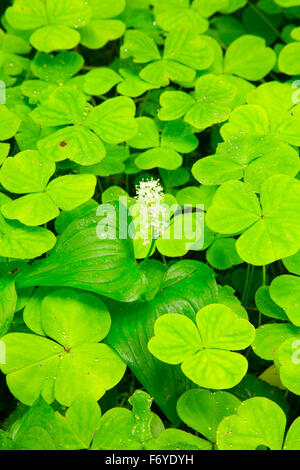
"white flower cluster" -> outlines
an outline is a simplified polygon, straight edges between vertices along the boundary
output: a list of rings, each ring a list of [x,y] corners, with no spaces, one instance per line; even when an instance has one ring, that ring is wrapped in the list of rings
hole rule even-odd
[[[150,232],[151,239],[158,239],[168,226],[169,224],[169,214],[166,205],[162,204],[164,196],[163,188],[160,184],[159,180],[154,180],[152,177],[151,180],[142,180],[136,188],[136,198],[140,213],[139,212],[140,220],[140,234],[144,240],[144,244],[150,244],[149,233]]]

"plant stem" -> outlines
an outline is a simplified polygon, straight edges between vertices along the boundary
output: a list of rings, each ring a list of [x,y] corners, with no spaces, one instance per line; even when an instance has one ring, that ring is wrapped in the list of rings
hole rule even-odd
[[[264,14],[258,7],[251,2],[248,3],[249,6],[269,27],[276,35],[276,36],[282,40],[283,40],[282,34],[280,32],[272,23]]]
[[[152,239],[151,243],[147,256],[146,255],[145,261],[149,259],[153,250],[155,246],[156,240],[154,239]]]
[[[262,286],[266,286],[266,266],[264,266],[266,265],[262,266]]]

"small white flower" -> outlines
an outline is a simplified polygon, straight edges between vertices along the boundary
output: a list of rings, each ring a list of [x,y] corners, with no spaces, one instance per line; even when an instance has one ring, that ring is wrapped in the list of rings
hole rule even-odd
[[[159,180],[154,180],[152,177],[151,180],[141,181],[139,185],[136,186],[136,199],[140,209],[140,234],[144,240],[144,244],[149,244],[149,228],[152,239],[158,239],[168,226],[168,212],[165,205],[162,204],[164,196],[164,192]]]

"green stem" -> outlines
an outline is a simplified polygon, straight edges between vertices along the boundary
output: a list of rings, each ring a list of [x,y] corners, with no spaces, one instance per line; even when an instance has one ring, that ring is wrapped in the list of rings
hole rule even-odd
[[[154,239],[152,239],[151,243],[147,256],[146,255],[145,261],[149,259],[153,250],[155,246],[156,240]]]
[[[265,286],[266,286],[266,266],[264,266],[266,265],[262,266],[262,285]]]
[[[248,304],[248,300],[252,283],[254,271],[254,266],[248,264],[246,277],[244,290],[242,300],[242,304],[246,307]]]
[[[249,280],[250,266],[248,263],[247,267],[245,283],[242,297],[242,304],[245,305],[245,300],[248,287]]]
[[[258,7],[251,2],[248,3],[248,4],[251,9],[256,12],[256,13],[269,27],[276,35],[279,38],[284,41],[284,40],[281,33],[264,14]]]
[[[167,262],[165,257],[166,256],[162,255],[161,254],[163,262],[165,266],[167,266]]]
[[[97,178],[99,189],[100,189],[101,195],[102,195],[104,191],[103,192],[103,188],[100,177]]]

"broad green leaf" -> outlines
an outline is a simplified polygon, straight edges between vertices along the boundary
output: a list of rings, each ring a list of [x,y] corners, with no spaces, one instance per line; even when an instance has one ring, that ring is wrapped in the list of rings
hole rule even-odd
[[[161,253],[165,256],[173,257],[178,256],[183,256],[190,250],[197,250],[203,248],[205,235],[204,230],[204,213],[200,211],[195,213],[189,212],[179,214],[173,217],[168,227],[156,242],[156,246],[160,253]]]
[[[91,199],[94,194],[96,183],[96,179],[94,175],[67,175],[56,178],[47,185],[46,193],[60,209],[68,211],[72,210]]]
[[[22,402],[31,406],[41,393],[46,402],[50,402],[54,401],[54,390],[56,373],[60,365],[60,355],[63,354],[64,348],[51,340],[38,336],[22,333],[10,333],[2,338],[6,348],[6,364],[1,366],[2,372],[7,375],[7,384],[11,392]]]
[[[106,67],[102,67],[96,69],[89,72],[85,75],[84,90],[87,93],[93,95],[104,95],[109,91],[116,85],[122,81],[122,78],[115,72],[111,69]]]
[[[118,70],[120,74],[123,78],[123,81],[117,85],[117,90],[119,94],[135,98],[143,94],[149,90],[153,89],[156,87],[141,79],[138,73],[138,70],[134,70],[130,68],[122,68]]]
[[[80,36],[79,32],[68,27],[63,25],[49,25],[41,28],[35,31],[32,35],[30,39],[31,43],[37,50],[48,53],[55,50],[71,49],[77,46],[80,40]]]
[[[216,186],[209,187],[202,185],[200,186],[189,186],[179,190],[176,195],[176,198],[179,204],[183,205],[186,204],[196,205],[197,204],[203,204],[206,210],[210,205],[217,188]]]
[[[64,416],[53,410],[42,398],[38,398],[32,406],[22,417],[16,424],[16,429],[12,432],[13,444],[14,450],[66,450],[89,449],[93,434],[99,425],[101,414],[98,404],[88,395],[80,395],[74,401]]]
[[[275,3],[282,7],[289,8],[289,7],[298,6],[300,5],[300,0],[275,0]]]
[[[294,98],[295,92],[295,88],[293,88],[293,84],[288,82],[282,83],[275,81],[264,83],[259,86],[247,95],[247,103],[252,104],[258,105],[265,109],[265,110],[271,118],[277,114],[286,111],[291,111],[295,105]]]
[[[14,200],[6,204],[1,207],[2,214],[8,219],[15,219],[28,226],[36,226],[44,224],[53,219],[59,215],[59,209],[49,196],[45,192],[39,193],[29,194],[23,197]]]
[[[265,40],[257,36],[247,35],[243,35],[232,43],[226,51],[225,60],[225,73],[237,75],[248,80],[256,81],[260,80],[270,72],[274,66],[276,61],[276,56],[274,52],[271,48],[267,48],[265,44]]]
[[[146,450],[198,450],[211,450],[211,446],[210,443],[203,439],[178,429],[169,429],[171,428],[165,430],[155,439],[146,443]]]
[[[8,221],[4,219],[2,215],[0,215],[0,227],[1,231],[0,242],[0,255],[7,258],[30,259],[40,256],[53,248],[56,242],[56,238],[52,232],[44,228],[36,227],[27,227],[18,222]],[[0,202],[1,208],[4,204],[9,202],[9,198],[1,193],[0,198]]]
[[[132,412],[124,408],[112,408],[104,414],[100,421],[98,430],[95,433],[92,445],[92,450],[142,450],[142,444],[136,441],[132,436],[132,432],[135,422]]]
[[[69,49],[74,47],[80,42],[80,34],[75,29],[81,28],[87,24],[91,17],[91,10],[87,3],[82,0],[61,0],[58,5],[55,0],[34,0],[29,3],[27,0],[18,0],[14,2],[13,6],[8,8],[6,12],[6,18],[9,24],[16,29],[27,30],[35,30],[30,37],[31,44],[38,50],[44,52],[50,52],[54,50]]]
[[[196,102],[188,111],[185,115],[184,120],[191,125],[199,129],[204,129],[213,125],[214,124],[227,120],[231,110],[231,105],[236,93],[236,88],[223,79],[213,75],[209,74],[198,79],[195,86],[195,96]]]
[[[204,436],[214,444],[216,441],[216,434],[218,426],[224,417],[234,414],[240,404],[240,400],[230,393],[224,392],[215,392],[213,393],[207,390],[191,389],[183,394],[179,399],[177,403],[177,410],[180,417],[185,424]]]
[[[44,81],[59,84],[66,83],[71,77],[79,72],[84,63],[83,57],[75,52],[64,51],[59,53],[56,55],[42,53],[36,56],[32,62],[31,68],[34,75]]]
[[[259,106],[255,105],[247,105],[243,106],[240,106],[233,110],[229,118],[229,122],[223,125],[221,130],[221,134],[224,140],[229,140],[233,137],[239,137],[245,135],[255,136],[259,136],[268,135],[269,131],[269,122],[268,117],[264,109]]]
[[[51,292],[55,288],[41,287],[34,290],[33,294],[24,309],[23,316],[24,322],[28,327],[32,331],[38,335],[45,336],[44,332],[41,325],[41,308],[42,302],[45,296]]]
[[[10,150],[10,144],[6,143],[0,143],[0,164],[4,164],[3,163],[5,159],[8,155]]]
[[[17,295],[14,282],[5,280],[1,280],[0,291],[0,337],[7,333],[12,322],[14,314],[16,309],[17,303]]]
[[[278,64],[280,71],[288,75],[299,75],[300,71],[299,63],[300,53],[300,46],[299,42],[292,42],[292,43],[285,45],[281,51],[278,60]]]
[[[56,415],[56,419],[61,421],[63,428],[69,427],[69,433],[74,435],[75,447],[63,443],[65,448],[69,449],[72,448],[89,448],[94,434],[99,426],[101,415],[101,411],[97,402],[88,395],[78,395],[78,397],[73,401],[64,418],[57,413]],[[64,442],[65,436],[61,436],[61,440]],[[77,439],[78,445],[76,442]]]
[[[36,263],[32,267],[18,275],[19,286],[56,286],[75,287],[90,291],[124,301],[133,301],[140,297],[145,289],[143,277],[134,260],[132,243],[130,239],[118,238],[124,235],[123,231],[119,234],[118,228],[110,211],[112,207],[100,206],[99,213],[96,209],[91,209],[88,213],[71,222],[61,235],[55,250],[49,257]],[[107,227],[112,233],[116,231],[116,239],[101,238],[103,228]]]
[[[90,49],[98,49],[104,46],[107,42],[118,39],[124,34],[126,29],[125,25],[122,21],[116,20],[92,20],[89,25],[84,28],[80,31],[81,37],[81,43],[86,47]]]
[[[244,349],[253,342],[255,334],[253,326],[246,320],[239,318],[230,308],[220,304],[215,304],[204,307],[197,315],[196,318],[197,324],[203,344],[204,348],[213,349],[239,350]]]
[[[39,193],[44,191],[49,180],[55,171],[55,164],[48,160],[43,159],[37,151],[33,150],[28,150],[19,153],[13,157],[7,158],[1,168],[0,175],[1,184],[10,192],[19,194],[32,193]]]
[[[41,316],[40,314],[41,329],[45,334],[64,346],[66,350],[74,346],[91,342],[99,342],[105,338],[109,331],[111,323],[109,312],[103,302],[94,295],[85,293],[81,294],[71,289],[60,289],[46,295],[41,303]]]
[[[300,251],[297,252],[297,253],[291,256],[284,259],[283,258],[283,263],[289,272],[293,273],[294,274],[300,275]]]
[[[228,6],[222,9],[222,12],[226,14],[228,14],[234,12],[239,9],[244,7],[247,3],[247,0],[228,0]]]
[[[244,178],[244,180],[250,188],[259,191],[262,183],[269,177],[278,174],[286,174],[290,176],[296,176],[299,170],[300,162],[298,152],[283,142],[278,142],[274,137],[250,137],[245,136],[241,137],[236,137],[224,143],[218,145],[216,154],[208,157],[203,158],[194,164],[192,171],[195,177],[200,183],[212,185],[220,184],[233,179],[239,179]]]
[[[126,32],[124,39],[124,43],[121,49],[121,58],[125,59],[131,56],[133,56],[135,62],[140,63],[145,63],[156,60],[160,60],[161,57],[158,49],[153,39],[146,34],[140,31],[136,30],[130,30]]]
[[[100,2],[97,0],[88,0],[87,4],[90,5],[92,12],[92,17],[90,23],[80,31],[81,37],[81,43],[86,47],[93,49],[98,49],[104,46],[109,41],[117,39],[123,35],[125,31],[125,24],[119,20],[110,20],[118,15],[125,9],[125,0],[118,0],[112,4],[108,0],[104,0]]]
[[[45,223],[59,215],[59,208],[66,210],[71,210],[89,200],[94,194],[96,183],[96,178],[92,175],[68,175],[57,178],[53,180],[46,186],[48,181],[55,169],[55,164],[47,160],[43,160],[37,151],[25,151],[12,158],[7,158],[2,168],[0,174],[0,179],[3,186],[11,191],[18,193],[30,192],[31,194],[9,202],[2,206],[2,212],[5,217],[9,219],[16,219],[27,225],[40,225]]]
[[[30,53],[30,47],[26,40],[16,35],[11,34],[7,34],[0,28],[0,63],[3,68],[4,72],[9,76],[16,76],[20,74],[25,70],[28,70],[30,64],[29,60],[21,56],[21,55]]]
[[[269,317],[279,319],[285,321],[289,320],[284,310],[275,303],[272,299],[270,295],[270,286],[262,286],[256,291],[255,298],[256,306],[261,313]]]
[[[236,415],[231,416],[224,418],[218,428],[217,435],[217,445],[220,450],[255,450],[260,446],[265,446],[271,450],[281,450],[283,442],[286,423],[286,416],[280,407],[275,403],[265,398],[259,397],[252,398],[240,404]]]
[[[196,70],[205,70],[212,64],[214,56],[212,47],[207,41],[204,36],[198,36],[189,30],[180,28],[173,31],[168,34],[165,44],[163,59],[178,62],[186,66]],[[186,76],[185,81],[189,81]]]
[[[300,337],[300,329],[295,326],[288,323],[283,323],[279,324],[274,324],[264,325],[259,328],[256,333],[256,338],[254,343],[252,347],[255,353],[260,357],[266,360],[275,360],[277,356],[279,347],[287,340],[294,338]]]
[[[162,361],[171,364],[180,364],[203,347],[202,341],[196,326],[191,320],[183,315],[168,313],[170,314],[163,315],[155,322],[154,331],[154,337],[148,342],[148,348],[153,355]]]
[[[224,140],[229,140],[234,137],[241,137],[241,135],[259,136],[272,135],[286,143],[298,146],[300,143],[299,137],[300,123],[298,116],[292,115],[288,112],[276,113],[272,112],[272,119],[270,120],[266,111],[260,106],[249,104],[235,108],[231,114],[228,123],[224,124],[221,130],[221,134]]]
[[[192,82],[196,75],[195,71],[188,67],[178,62],[171,60],[160,60],[151,63],[144,68],[140,73],[140,78],[145,81],[149,83],[155,87],[164,87],[169,85],[170,81],[179,82],[183,81],[185,78],[188,82]]]
[[[300,448],[299,440],[300,430],[300,418],[298,417],[292,424],[290,427],[286,437],[285,442],[283,449],[284,450],[299,450]]]
[[[293,337],[291,336],[282,343],[279,347],[277,352],[276,363],[278,365],[280,372],[280,378],[284,386],[293,393],[300,396],[299,376],[300,356],[300,342],[299,327],[298,332]]]
[[[168,148],[158,147],[153,149],[148,150],[142,153],[135,159],[135,163],[138,168],[145,170],[151,169],[156,167],[165,169],[170,170],[174,170],[178,168],[182,165],[182,157],[175,151]]]
[[[274,302],[285,311],[291,322],[296,326],[300,327],[300,278],[296,276],[288,275],[283,275],[275,278],[272,282],[270,286],[270,295]]]
[[[128,145],[136,149],[146,149],[154,147],[158,147],[160,144],[160,138],[158,129],[156,124],[154,120],[147,117],[142,117],[135,119],[138,126],[138,131],[136,135],[131,139],[127,141]]]
[[[218,190],[214,198],[212,206],[208,209],[207,220],[209,228],[220,233],[227,234],[245,231],[238,240],[236,246],[239,256],[244,260],[255,265],[264,265],[296,252],[299,245],[299,227],[300,221],[299,217],[300,199],[299,193],[300,189],[298,180],[282,175],[271,176],[262,186],[261,193],[261,207],[255,194],[247,189],[245,183],[230,181],[223,184]]]
[[[137,132],[137,125],[134,118],[135,114],[135,105],[134,101],[127,97],[116,97],[118,98],[113,98],[92,109],[92,110],[85,121],[85,125],[90,128],[106,142],[110,144],[117,144],[127,140],[134,136]]]
[[[147,343],[152,336],[155,320],[162,315],[169,312],[183,313],[193,319],[198,310],[205,305],[218,301],[218,293],[213,271],[207,266],[197,261],[187,260],[173,264],[165,274],[160,273],[155,275],[161,279],[153,294],[153,298],[145,302],[138,302],[128,305],[108,302],[108,307],[112,317],[112,327],[107,340],[127,363],[139,381],[154,398],[155,402],[160,406],[171,422],[178,422],[176,411],[176,402],[180,395],[190,387],[188,382],[178,367],[168,365],[156,359],[147,349]],[[150,283],[153,283],[153,273],[149,271]],[[173,384],[171,389],[169,383]]]
[[[190,108],[195,104],[195,100],[188,94],[180,91],[166,91],[161,94],[160,98],[160,102],[161,108],[158,115],[159,119],[163,121],[175,120],[180,118],[185,115]]]
[[[113,408],[105,413],[101,419],[99,424],[99,428],[96,432],[93,441],[92,450],[141,450],[147,448],[147,444],[152,442],[164,429],[163,424],[157,415],[151,411],[152,398],[145,392],[141,390],[136,390],[132,396],[128,400],[133,407],[132,412],[124,408]]]
[[[0,140],[7,140],[15,136],[20,126],[21,122],[21,121],[17,115],[9,109],[4,104],[0,104]]]
[[[190,380],[204,388],[223,389],[227,389],[231,388],[242,380],[246,373],[248,368],[248,363],[244,356],[230,351],[224,351],[211,349],[203,350],[186,360],[182,365],[182,369],[184,373]]]
[[[104,159],[106,152],[104,145],[98,136],[94,134],[91,130],[85,127],[84,126],[72,126],[66,127],[38,141],[37,145],[40,152],[46,160],[59,161],[69,159],[81,165],[87,166],[98,163]]]
[[[75,124],[81,124],[91,110],[91,106],[87,104],[86,97],[78,91],[67,87],[59,88],[42,104],[32,111],[31,116],[40,125],[49,127],[60,126]]]
[[[213,15],[217,12],[219,11],[223,11],[224,9],[228,8],[229,4],[229,0],[213,0],[208,3],[204,0],[194,0],[193,5],[193,6],[197,11],[198,12],[205,17],[209,17]]]
[[[243,349],[253,342],[255,334],[253,326],[246,320],[240,318],[229,308],[220,304],[212,304],[201,309],[196,316],[197,327],[193,321],[178,314],[165,314],[156,321],[154,329],[154,337],[149,340],[148,347],[151,353],[161,360],[170,364],[177,364],[181,363],[184,374],[194,382],[205,388],[230,388],[239,383],[247,371],[248,366],[247,361],[244,357],[230,351]]]
[[[178,152],[183,153],[189,153],[193,151],[198,147],[199,143],[197,137],[195,136],[191,127],[185,123],[181,121],[177,121],[175,122],[171,122],[166,125],[162,131],[161,136],[161,146],[164,147],[173,149]]]
[[[209,207],[207,215],[207,221],[209,228],[219,233],[230,234],[243,230],[255,223],[261,217],[261,209],[256,195],[248,190],[245,184],[237,181],[230,181],[223,184],[217,191],[215,195],[211,206]],[[222,217],[218,217],[220,213],[222,213]]]
[[[239,256],[236,250],[236,240],[231,238],[220,238],[215,241],[208,249],[206,255],[207,260],[214,268],[223,270],[228,269],[243,262]]]
[[[116,174],[122,173],[125,169],[125,162],[129,157],[129,151],[128,147],[121,145],[111,145],[107,144],[105,147],[106,151],[106,155],[104,159],[99,163],[89,166],[84,166],[80,167],[80,174],[92,174],[105,177]]]
[[[3,338],[6,347],[7,359],[2,369],[4,373],[8,374],[7,381],[9,388],[23,403],[31,405],[40,393],[47,402],[51,403],[55,399],[64,405],[69,406],[79,394],[89,393],[96,401],[108,390],[120,381],[125,371],[125,365],[109,346],[97,343],[108,334],[110,326],[110,316],[103,303],[97,300],[90,294],[77,294],[71,290],[59,290],[47,295],[41,303],[41,328],[49,337],[57,342],[38,336],[21,333],[12,333]],[[24,346],[27,350],[27,355],[20,355],[20,350]]]
[[[190,5],[188,0],[166,0],[163,2],[156,0],[153,2],[155,7],[154,12],[157,23],[163,30],[170,31],[180,28],[184,28],[188,30],[191,30],[197,33],[204,33],[208,28],[208,22],[204,16],[211,16],[204,13],[209,13],[205,7],[202,12],[197,0]]]
[[[116,353],[108,346],[102,343],[89,343],[73,346],[69,354],[65,355],[60,365],[56,380],[56,387],[55,394],[57,401],[68,407],[79,394],[90,394],[96,401],[105,394],[106,390],[111,389],[119,383],[125,372],[126,366]]]

